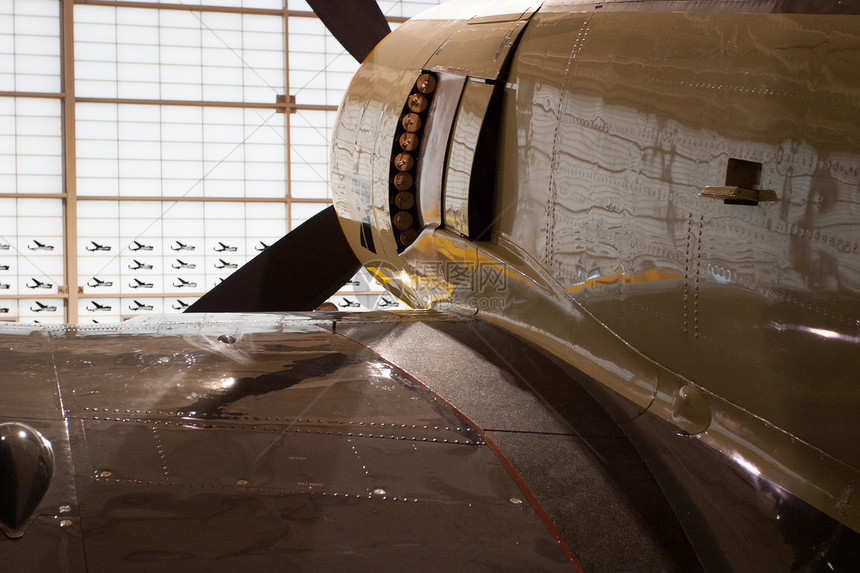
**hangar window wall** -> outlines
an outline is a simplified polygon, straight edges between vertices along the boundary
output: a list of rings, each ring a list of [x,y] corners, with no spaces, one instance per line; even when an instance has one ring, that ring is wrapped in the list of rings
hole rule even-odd
[[[301,0],[135,0],[0,0],[0,320],[31,322],[111,322],[146,313],[179,312],[260,251],[329,204],[328,148],[338,103],[358,66]],[[372,308],[382,297],[366,276],[356,276],[333,301],[342,306],[358,303]],[[394,26],[439,0],[379,2]]]

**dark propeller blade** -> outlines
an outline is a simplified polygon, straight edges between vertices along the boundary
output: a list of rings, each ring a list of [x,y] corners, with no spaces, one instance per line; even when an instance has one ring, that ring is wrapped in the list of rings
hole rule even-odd
[[[330,206],[302,224],[262,252],[189,307],[184,312],[253,312],[313,310],[346,283],[359,269],[360,265],[343,234],[334,207]]]
[[[362,62],[379,42],[390,32],[390,28],[383,14],[375,0],[306,0],[312,9],[331,33],[357,61]]]

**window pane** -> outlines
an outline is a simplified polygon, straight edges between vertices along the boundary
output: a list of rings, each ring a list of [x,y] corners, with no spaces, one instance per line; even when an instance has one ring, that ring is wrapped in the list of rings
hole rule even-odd
[[[274,103],[277,95],[284,93],[284,47],[282,18],[278,16],[78,5],[76,9],[76,90],[79,97],[115,97],[133,99],[151,99]]]
[[[78,196],[112,195],[127,196],[238,197],[286,197],[286,149],[284,115],[269,110],[233,108],[120,104],[78,103],[77,108]]]
[[[134,298],[143,304],[139,306],[125,298],[118,316],[126,317],[131,313],[158,312],[143,309],[152,302],[144,302],[163,293],[172,293],[188,303],[220,282],[286,233],[286,203],[118,201],[81,201],[78,212],[79,220],[78,268],[79,284],[88,298],[111,295]],[[107,313],[90,303],[86,316]],[[171,311],[173,306],[183,307],[171,298]]]
[[[29,298],[22,300],[0,300],[0,320],[13,320],[49,322],[62,322],[64,317],[63,300],[56,298],[59,287],[65,284],[62,201],[58,199],[35,198],[31,199],[0,198],[0,295],[23,295]]]
[[[290,81],[290,90],[299,104],[314,104],[339,105],[344,93],[359,65],[331,35],[320,21],[314,18],[294,17],[289,19]]]
[[[299,198],[330,198],[331,194],[328,185],[329,167],[328,163],[329,143],[337,112],[312,111],[302,110],[292,116],[290,128],[291,188],[292,196]]]
[[[60,2],[56,0],[4,0],[0,5],[0,90],[5,91],[38,92],[56,93],[61,91],[60,72]]]
[[[62,152],[60,100],[36,98],[0,98],[0,164],[0,192],[38,194],[62,192]]]

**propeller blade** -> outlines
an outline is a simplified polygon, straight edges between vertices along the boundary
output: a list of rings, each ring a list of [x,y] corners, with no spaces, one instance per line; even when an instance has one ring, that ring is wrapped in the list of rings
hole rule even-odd
[[[358,62],[362,63],[374,48],[391,30],[380,8],[375,0],[307,0],[307,2],[329,31]]]
[[[185,310],[185,312],[253,312],[313,310],[345,284],[359,269],[360,265],[343,234],[334,207],[329,206],[270,246]]]

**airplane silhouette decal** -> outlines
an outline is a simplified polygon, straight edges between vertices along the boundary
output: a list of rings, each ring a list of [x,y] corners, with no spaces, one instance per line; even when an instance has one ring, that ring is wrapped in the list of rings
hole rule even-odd
[[[153,305],[147,305],[143,304],[136,300],[132,300],[135,306],[129,305],[129,309],[133,311],[149,311],[153,310]]]
[[[153,268],[151,264],[142,263],[136,259],[133,261],[135,265],[129,265],[130,270],[149,270]]]
[[[141,281],[138,279],[134,279],[134,283],[129,283],[130,287],[135,289],[140,288],[151,288],[153,287],[153,283],[149,283]]]
[[[213,247],[216,252],[235,252],[237,249],[237,247],[224,244],[224,243],[219,241],[217,246]]]
[[[30,310],[34,312],[55,312],[57,309],[57,307],[53,305],[47,305],[42,303],[38,301],[35,301],[37,308],[30,306]]]
[[[45,244],[40,242],[36,240],[32,240],[34,244],[35,242],[35,246],[28,245],[28,249],[34,251],[42,251],[40,250],[49,251],[53,251],[54,246]]]
[[[92,308],[88,306],[85,309],[91,312],[104,311],[110,311],[112,307],[108,305],[101,305],[95,301],[91,301],[93,306]]]
[[[45,283],[38,280],[34,278],[29,279],[35,284],[31,284],[27,283],[25,286],[28,288],[33,289],[41,288],[42,289],[49,289],[54,286],[50,283]]]
[[[360,281],[356,280],[349,280],[351,281],[347,281],[346,285],[351,286],[360,286]]]
[[[197,282],[190,282],[185,280],[178,276],[178,280],[180,284],[173,283],[173,286],[179,288],[187,287],[189,288],[193,288],[197,286]]]
[[[9,313],[9,311],[10,309],[6,307],[0,307],[0,313]]]
[[[106,245],[102,245],[94,241],[90,241],[91,246],[86,246],[85,249],[90,252],[99,251],[111,251],[111,246]]]
[[[176,310],[182,310],[188,307],[190,305],[179,299],[177,299],[177,305],[172,305],[172,308]]]
[[[0,244],[0,250],[9,250],[10,248],[10,244]]]
[[[194,251],[196,246],[185,244],[177,240],[175,240],[176,246],[171,246],[171,250],[176,251]]]
[[[188,263],[183,261],[179,259],[176,259],[178,265],[170,265],[175,269],[192,269],[196,268],[196,264],[192,263]]]
[[[380,308],[395,307],[399,306],[399,302],[391,300],[383,296],[378,303],[376,307]]]
[[[0,265],[0,270],[9,270],[9,265]]]
[[[342,308],[356,307],[360,307],[360,303],[351,301],[349,299],[343,298],[344,303],[338,305]]]
[[[114,285],[112,281],[101,280],[96,277],[92,277],[92,279],[86,283],[87,285],[93,288],[104,287],[110,287]]]
[[[138,242],[137,240],[133,240],[129,248],[130,250],[135,252],[138,251],[152,251],[153,249],[152,245],[148,245]]]
[[[259,246],[255,246],[255,250],[259,252],[261,252],[265,250],[265,249],[269,247],[269,245],[262,241],[259,241]]]
[[[239,266],[235,263],[229,263],[223,260],[224,259],[219,259],[220,264],[215,262],[214,267],[218,269],[234,269],[238,267]]]
[[[6,290],[10,289],[10,285],[6,283],[0,283],[0,290]]]

